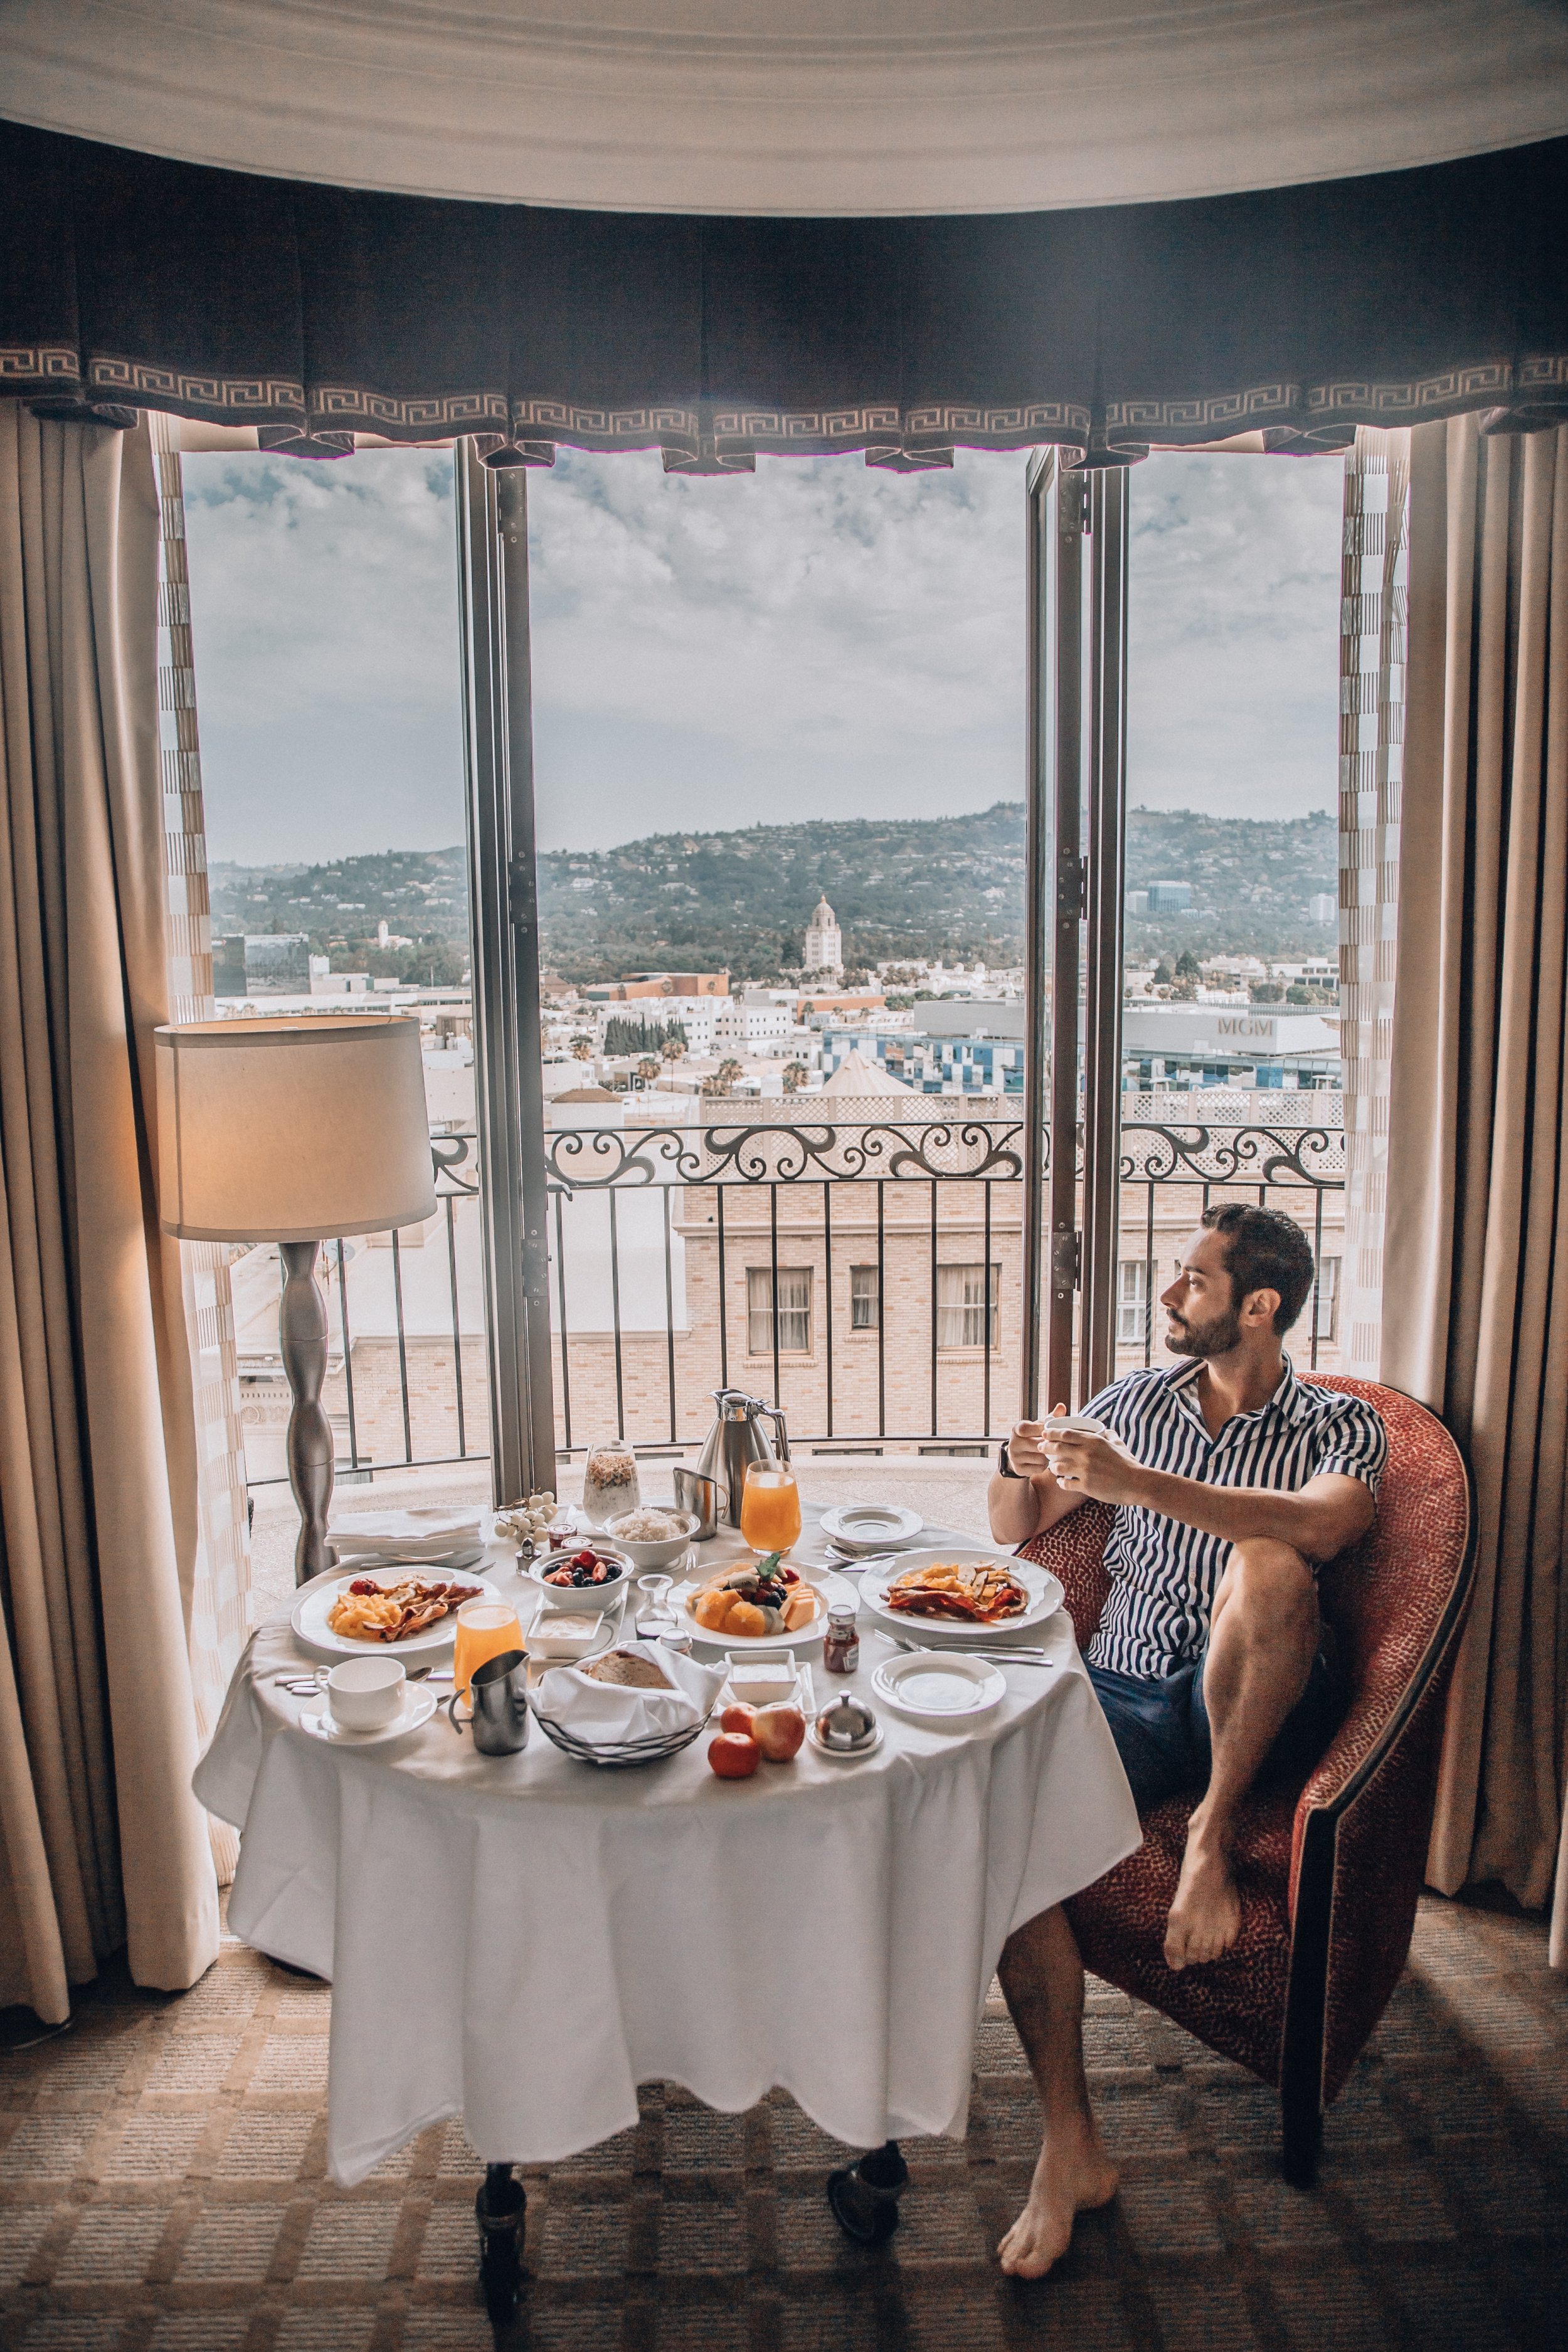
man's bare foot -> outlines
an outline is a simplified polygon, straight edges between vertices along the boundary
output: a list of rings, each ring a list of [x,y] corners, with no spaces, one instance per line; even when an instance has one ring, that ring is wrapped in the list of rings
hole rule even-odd
[[[1068,2249],[1077,2212],[1107,2204],[1116,2193],[1119,2179],[1096,2133],[1084,2139],[1060,2147],[1048,2141],[1041,2148],[1025,2209],[997,2247],[1001,2268],[1011,2275],[1033,2279],[1042,2277]]]
[[[1169,1913],[1163,1948],[1165,1961],[1173,1971],[1218,1959],[1235,1944],[1242,1926],[1240,1899],[1221,1840],[1190,1826],[1178,1886]]]

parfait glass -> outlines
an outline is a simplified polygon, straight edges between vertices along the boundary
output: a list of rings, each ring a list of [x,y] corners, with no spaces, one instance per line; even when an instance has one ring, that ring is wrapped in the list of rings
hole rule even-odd
[[[802,1513],[798,1488],[792,1467],[785,1462],[751,1463],[746,1467],[740,1528],[745,1542],[760,1554],[784,1553],[799,1539],[802,1528]]]

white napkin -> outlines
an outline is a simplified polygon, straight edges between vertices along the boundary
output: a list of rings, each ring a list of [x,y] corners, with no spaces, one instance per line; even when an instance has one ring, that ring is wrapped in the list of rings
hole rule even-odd
[[[479,1510],[464,1507],[428,1507],[407,1509],[343,1515],[331,1525],[329,1533],[341,1557],[438,1557],[465,1549],[476,1553],[481,1542]]]
[[[574,1664],[552,1667],[541,1677],[537,1696],[538,1711],[592,1744],[610,1744],[675,1732],[700,1720],[711,1708],[724,1682],[728,1666],[704,1667],[690,1657],[656,1643],[638,1643],[637,1652],[658,1664],[674,1687],[663,1690],[607,1684],[595,1680]]]

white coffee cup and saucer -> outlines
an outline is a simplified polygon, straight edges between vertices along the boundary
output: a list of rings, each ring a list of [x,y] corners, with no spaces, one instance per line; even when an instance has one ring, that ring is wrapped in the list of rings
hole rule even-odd
[[[359,1745],[396,1738],[426,1723],[436,1712],[437,1695],[423,1685],[409,1686],[402,1662],[395,1658],[365,1656],[342,1660],[320,1679],[327,1707],[320,1714],[303,1713],[300,1727],[316,1738]]]

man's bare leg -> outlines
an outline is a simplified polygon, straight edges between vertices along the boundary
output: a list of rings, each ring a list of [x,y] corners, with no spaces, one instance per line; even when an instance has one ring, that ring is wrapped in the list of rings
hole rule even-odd
[[[1003,2271],[1026,2279],[1041,2277],[1068,2249],[1078,2211],[1107,2203],[1116,2191],[1118,2178],[1100,2140],[1089,2105],[1082,2051],[1083,1969],[1072,1930],[1059,1906],[1037,1916],[1009,1937],[998,1966],[1002,1987],[1030,2065],[1043,2110],[1044,2137],[1026,2207],[997,2248]]]
[[[1316,1591],[1311,1572],[1296,1550],[1274,1540],[1236,1544],[1215,1599],[1203,1690],[1211,1728],[1212,1765],[1208,1789],[1191,1818],[1182,1870],[1167,1923],[1163,1955],[1173,1970],[1219,1958],[1235,1942],[1240,1927],[1240,1903],[1230,1864],[1229,1841],[1236,1810],[1252,1785],[1280,1728],[1305,1690],[1321,1636]]]

